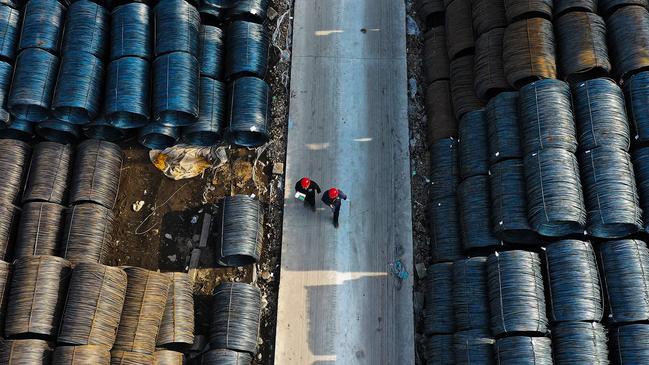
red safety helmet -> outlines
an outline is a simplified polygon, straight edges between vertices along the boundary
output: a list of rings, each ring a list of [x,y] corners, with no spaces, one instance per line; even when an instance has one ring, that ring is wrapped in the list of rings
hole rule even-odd
[[[329,188],[328,194],[329,198],[333,200],[338,198],[339,196],[339,190],[336,188],[331,188],[330,190]]]
[[[303,189],[308,189],[311,183],[311,180],[309,178],[305,177],[304,177],[300,180],[300,184]]]

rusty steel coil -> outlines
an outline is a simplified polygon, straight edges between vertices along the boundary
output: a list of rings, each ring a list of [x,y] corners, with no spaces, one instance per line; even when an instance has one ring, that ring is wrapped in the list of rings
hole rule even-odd
[[[91,203],[81,203],[68,208],[65,215],[65,223],[61,243],[61,256],[75,264],[82,262],[90,262],[101,263],[107,254],[108,246],[112,241],[112,233],[114,221],[114,215],[112,210],[100,205]]]
[[[475,73],[474,86],[475,92],[480,99],[487,101],[501,92],[511,89],[505,77],[502,56],[504,28],[495,28],[483,34],[476,40],[474,72]]]
[[[27,174],[25,190],[22,199],[22,203],[34,201],[40,201],[61,204],[66,204],[72,161],[72,149],[71,145],[45,141],[35,145]]]
[[[438,140],[451,137],[457,137],[458,133],[458,123],[454,115],[451,102],[450,84],[449,80],[439,80],[431,83],[426,89],[425,98],[425,106],[427,115],[428,125],[427,137],[429,145]]]
[[[153,365],[154,361],[154,356],[150,354],[117,350],[111,350],[111,358],[110,365]]]
[[[185,358],[183,353],[181,352],[169,350],[158,350],[153,354],[154,358],[154,365],[185,365]]]
[[[444,26],[431,27],[425,34],[424,38],[422,58],[424,73],[427,82],[431,83],[437,80],[445,79],[449,79],[449,63],[448,54],[446,50],[446,39]]]
[[[450,62],[450,72],[451,76],[450,83],[452,102],[455,116],[459,121],[466,113],[483,108],[484,104],[476,95],[474,88],[474,55],[465,55]]]
[[[606,21],[607,33],[607,39],[610,50],[610,55],[613,66],[613,70],[618,80],[625,80],[634,74],[649,67],[649,13],[646,8],[642,6],[633,5],[620,8],[608,17]]]
[[[507,22],[504,4],[504,0],[471,0],[472,9],[473,29],[476,36],[480,36],[489,31],[498,28],[502,28],[507,26]]]
[[[0,260],[0,337],[4,337],[4,328],[5,316],[10,285],[12,266],[11,264]]]
[[[119,188],[120,176],[123,159],[121,150],[119,146],[111,142],[96,140],[87,140],[78,145],[76,153],[69,200],[73,205],[82,202],[93,202],[112,209],[116,202]]]
[[[0,259],[6,259],[8,250],[14,241],[16,231],[19,221],[20,213],[20,209],[13,205],[0,203]]]
[[[63,214],[65,207],[56,203],[38,202],[30,202],[23,205],[14,252],[14,258],[19,258],[32,255],[56,255],[59,242],[63,228]]]
[[[54,351],[52,365],[110,365],[111,358],[110,353],[110,347],[99,345],[82,345],[80,346],[58,346]]]
[[[448,56],[451,61],[452,60],[464,54],[471,53],[474,47],[474,39],[472,21],[470,0],[454,0],[446,6],[445,19],[445,25]]]
[[[165,273],[171,280],[170,286],[165,309],[157,339],[157,347],[176,348],[175,346],[182,348],[190,347],[194,341],[194,315],[193,284],[188,274],[179,272]]]
[[[555,46],[552,22],[542,18],[532,18],[518,21],[509,25],[505,30],[503,44],[503,62],[505,75],[510,85],[516,88],[520,88],[531,81],[548,78],[556,78],[557,74],[555,56]]]
[[[0,169],[5,177],[5,179],[0,190],[0,201],[5,203],[18,204],[25,176],[31,153],[31,149],[30,145],[22,141],[14,139],[0,139]]]
[[[16,340],[6,340],[0,341],[0,363],[4,365],[49,365],[52,357],[52,348],[46,341],[34,339],[20,339]]]

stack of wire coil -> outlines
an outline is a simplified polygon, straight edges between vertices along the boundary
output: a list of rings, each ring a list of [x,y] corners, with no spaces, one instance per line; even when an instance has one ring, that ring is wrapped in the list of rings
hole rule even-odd
[[[116,201],[119,188],[120,176],[123,159],[120,147],[110,142],[95,140],[86,140],[77,146],[70,191],[70,203],[75,204],[86,202],[90,202],[101,205],[112,210]]]
[[[100,115],[94,120],[86,124],[81,128],[85,137],[89,139],[93,139],[104,140],[111,142],[117,142],[123,139],[126,135],[126,131],[115,127],[104,115]]]
[[[162,349],[158,349],[153,353],[154,360],[154,364],[165,365],[185,365],[185,358],[183,352]]]
[[[110,354],[110,348],[105,346],[93,345],[83,345],[79,346],[57,346],[54,351],[53,356],[52,365],[83,365],[87,364],[106,365],[110,364],[111,357]]]
[[[462,118],[466,113],[480,109],[485,105],[478,97],[474,89],[475,80],[474,67],[474,55],[464,55],[450,61],[450,88],[455,115],[458,120]]]
[[[33,255],[50,255],[55,256],[58,252],[58,246],[63,228],[63,215],[65,207],[59,204],[46,202],[30,202],[23,204],[14,251],[14,258],[20,258]]]
[[[596,13],[598,6],[598,2],[593,0],[562,0],[560,1],[554,2],[553,7],[554,18],[557,18],[568,12],[587,12]]]
[[[111,352],[111,365],[129,365],[150,364],[154,364],[155,359],[152,354],[139,352],[119,350],[113,349]]]
[[[68,186],[69,188],[73,156],[73,148],[69,145],[45,141],[35,145],[29,166],[26,181],[25,189],[22,198],[22,203],[33,202],[48,202],[63,205],[67,204]]]
[[[112,233],[114,221],[114,216],[112,210],[99,204],[87,203],[80,203],[69,207],[66,211],[64,221],[64,226],[61,238],[60,251],[60,256],[65,258],[74,264],[85,262],[89,262],[102,263],[107,256],[109,247],[112,242]]]
[[[15,232],[20,214],[17,206],[20,202],[20,196],[22,192],[24,181],[27,174],[30,156],[32,151],[30,145],[22,141],[11,139],[0,139],[0,169],[4,173],[5,181],[0,189],[0,260],[7,259],[6,254],[13,243]]]
[[[446,50],[446,36],[444,26],[438,26],[432,27],[424,34],[424,40],[422,52],[422,60],[424,71],[424,75],[428,84],[438,80],[447,80],[450,78],[449,73],[449,63],[448,54]]]
[[[429,147],[433,145],[438,140],[450,138],[457,138],[458,134],[458,124],[453,112],[450,88],[450,81],[447,79],[440,79],[432,82],[427,87],[425,93],[425,105],[428,123],[428,130],[427,136]]]
[[[633,158],[633,165],[637,186],[638,193],[640,198],[640,204],[643,214],[643,232],[649,232],[649,147],[641,147],[636,149],[632,152]]]
[[[635,73],[649,67],[649,13],[646,8],[646,5],[642,6],[638,5],[631,5],[622,7],[613,12],[606,18],[607,34],[609,49],[615,76],[618,81],[623,81],[627,79]],[[628,34],[633,34],[633,37],[629,37]]]
[[[473,30],[476,35],[481,36],[494,29],[504,28],[507,24],[504,3],[502,0],[496,1],[478,0],[476,1],[471,1],[472,9],[471,8]]]
[[[490,332],[480,329],[470,330],[455,333],[453,337],[453,350],[455,354],[455,364],[460,365],[482,364],[487,365],[494,365],[495,363],[493,349],[495,342],[494,338],[488,333]]]
[[[252,0],[240,1],[218,0],[200,0],[200,9],[201,15],[220,23],[224,23],[229,21],[244,20],[261,24],[265,21],[270,3],[270,0]],[[421,11],[430,12],[434,10],[423,10]],[[426,9],[430,7],[425,6]]]
[[[431,336],[443,334],[448,335],[453,334],[455,330],[455,323],[453,313],[454,306],[453,299],[453,263],[440,263],[431,265],[427,270],[424,286],[425,286],[425,303],[423,315],[424,333]]]
[[[535,0],[531,1],[515,0],[504,0],[504,6],[507,20],[510,24],[521,19],[527,19],[537,17],[539,18],[552,19],[553,11],[553,1],[549,0]]]
[[[231,80],[244,76],[252,76],[264,79],[268,68],[268,57],[270,37],[264,25],[250,22],[240,21],[235,21],[230,24],[227,29],[227,33],[225,67],[225,75],[226,79]]]
[[[257,199],[244,195],[237,195],[226,197],[220,202],[221,210],[220,244],[218,245],[217,262],[224,266],[236,267],[256,263],[260,258],[263,239],[263,216],[260,203]]]
[[[448,57],[451,61],[463,55],[469,55],[473,54],[474,42],[474,35],[472,23],[471,0],[454,0],[446,2],[445,15],[445,25]]]
[[[627,110],[627,116],[630,124],[633,142],[637,145],[642,146],[649,144],[649,71],[642,71],[632,76],[623,84],[623,88],[625,96],[625,103]]]
[[[252,361],[252,357],[250,354],[226,349],[213,349],[215,350],[210,350],[202,354],[198,363],[202,365],[216,364],[239,365],[249,365]]]
[[[425,352],[425,356],[428,361],[427,364],[444,365],[455,365],[455,355],[453,351],[452,352],[454,335],[450,334],[442,334],[440,335],[430,336],[424,339]]]
[[[501,92],[510,89],[504,73],[502,54],[503,44],[504,28],[495,28],[483,34],[476,39],[475,54],[475,74],[474,87],[476,95],[484,101],[490,100],[494,96],[498,95]]]
[[[494,351],[497,364],[517,364],[521,363],[539,365],[553,365],[551,341],[549,337],[534,337],[522,335],[513,336],[500,338],[495,341],[495,346]]]
[[[3,340],[0,344],[0,363],[10,365],[33,364],[50,364],[52,360],[52,350],[50,343],[44,340],[38,339],[17,339],[13,340]]]
[[[252,148],[261,146],[270,139],[269,123],[271,119],[270,103],[271,101],[271,90],[269,85],[265,80],[250,76],[244,76],[228,83],[228,131],[231,141],[236,145]]]
[[[188,274],[179,272],[165,273],[171,280],[164,313],[162,319],[156,342],[157,347],[172,349],[188,349],[194,343],[194,311],[193,288],[191,280]]]
[[[19,27],[21,16],[21,11],[13,8],[5,4],[0,4],[0,122],[9,123],[10,119],[7,105],[7,101],[13,70],[13,66],[15,59],[19,35]]]
[[[643,323],[629,324],[613,328],[609,332],[611,355],[612,363],[617,365],[635,363],[639,364],[649,362],[649,348],[646,344],[646,340],[649,335],[649,324]]]
[[[554,357],[557,363],[578,363],[600,365],[609,364],[608,359],[607,337],[605,327],[597,322],[561,322],[554,326],[552,332],[552,341]]]
[[[4,261],[0,260],[0,336],[5,337],[4,332],[4,328],[6,309],[7,305],[10,286],[10,281],[12,268],[12,264]]]

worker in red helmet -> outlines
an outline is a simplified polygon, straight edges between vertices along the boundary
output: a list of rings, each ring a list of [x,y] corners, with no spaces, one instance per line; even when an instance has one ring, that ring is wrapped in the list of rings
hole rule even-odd
[[[347,196],[339,189],[333,187],[323,193],[321,200],[332,209],[333,213],[333,222],[335,227],[338,228],[339,224],[338,222],[341,205],[341,199],[347,200]]]
[[[321,194],[321,189],[318,184],[307,177],[304,177],[296,183],[295,188],[296,192],[300,193],[305,195],[304,200],[305,204],[311,205],[312,210],[316,210],[315,200],[315,196],[316,192]]]

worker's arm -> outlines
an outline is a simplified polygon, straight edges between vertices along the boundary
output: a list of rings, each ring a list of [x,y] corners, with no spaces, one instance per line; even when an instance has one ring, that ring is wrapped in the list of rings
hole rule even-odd
[[[304,193],[302,188],[301,187],[300,181],[299,181],[295,184],[295,188],[296,192],[300,192]]]
[[[319,195],[321,193],[321,189],[319,185],[316,182],[312,181],[311,183],[314,190],[316,190]]]
[[[339,197],[344,200],[347,200],[347,197],[345,193],[341,190],[339,190]]]

